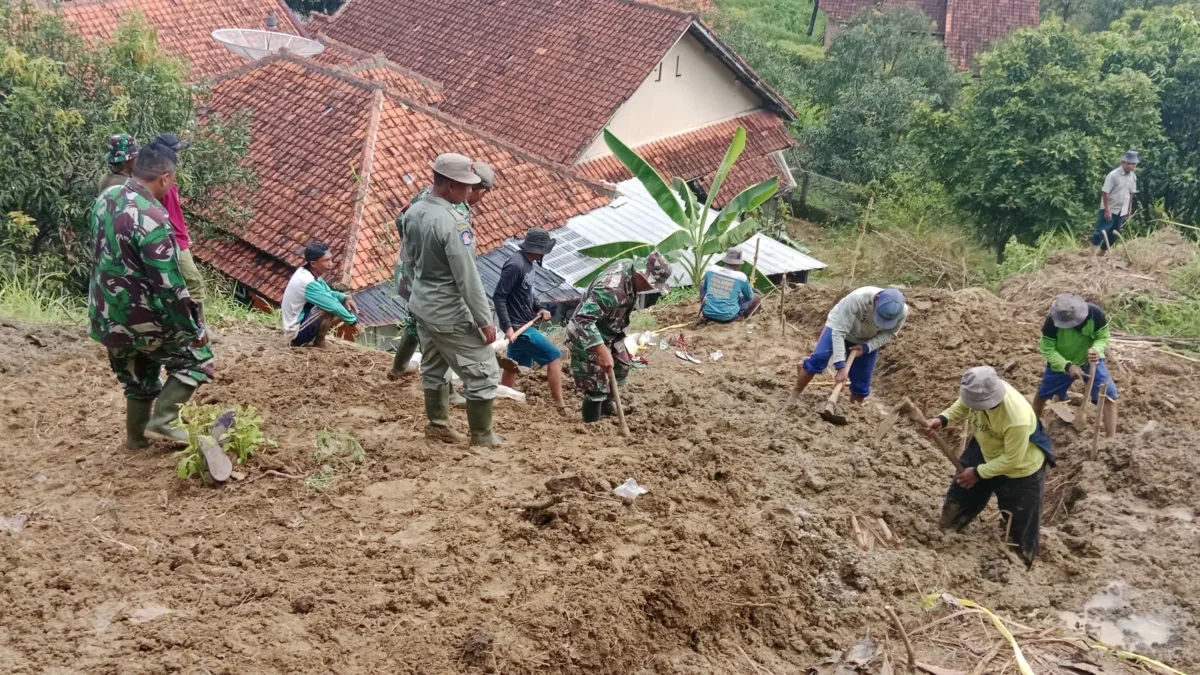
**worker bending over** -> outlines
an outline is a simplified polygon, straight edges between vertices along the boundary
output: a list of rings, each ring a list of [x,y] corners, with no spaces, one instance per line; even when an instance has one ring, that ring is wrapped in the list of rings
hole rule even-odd
[[[1038,348],[1048,361],[1041,385],[1033,401],[1034,410],[1040,420],[1047,399],[1053,398],[1066,399],[1068,391],[1075,380],[1088,380],[1094,367],[1096,372],[1092,390],[1085,393],[1095,404],[1102,389],[1107,399],[1103,408],[1103,420],[1107,436],[1111,438],[1116,432],[1118,390],[1109,375],[1104,357],[1110,337],[1110,330],[1103,310],[1080,296],[1072,294],[1059,294],[1052,302],[1049,314],[1044,322]]]
[[[949,425],[967,419],[974,434],[960,458],[963,468],[955,477],[947,493],[939,521],[941,529],[953,528],[960,533],[981,513],[994,493],[1001,513],[1001,531],[1007,543],[1015,548],[1027,567],[1031,566],[1039,550],[1039,525],[1045,489],[1045,465],[1056,466],[1050,440],[1028,401],[1014,388],[1000,378],[991,366],[980,366],[969,370],[962,376],[959,398],[937,417],[926,420],[926,435],[931,436]]]
[[[835,384],[848,381],[852,400],[859,403],[869,396],[873,373],[879,349],[894,339],[904,325],[909,311],[903,294],[899,289],[868,286],[854,290],[837,303],[828,315],[827,320],[812,354],[797,367],[797,380],[788,404],[794,403],[815,375],[825,371],[831,361],[836,369]],[[856,354],[853,363],[848,368],[846,364],[849,353]]]
[[[639,293],[653,292],[668,293],[671,270],[665,257],[660,252],[652,252],[647,258],[616,261],[603,271],[588,287],[575,314],[566,327],[567,345],[571,358],[571,371],[576,388],[583,393],[582,416],[584,423],[597,422],[601,416],[615,414],[616,408],[608,377],[611,370],[617,382],[623,384],[630,370],[631,356],[624,344],[625,332]]]

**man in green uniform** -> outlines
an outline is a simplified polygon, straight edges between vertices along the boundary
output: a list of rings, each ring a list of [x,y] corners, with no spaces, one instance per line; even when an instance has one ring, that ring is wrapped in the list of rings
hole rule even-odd
[[[392,369],[388,374],[388,379],[395,380],[403,378],[408,372],[406,368],[419,344],[415,322],[410,315],[404,319],[401,325],[401,339],[397,347]],[[472,186],[471,192],[466,201],[455,206],[465,217],[469,226],[473,229],[473,217],[472,210],[495,185],[495,176],[489,165],[483,162],[474,162],[473,172],[480,177],[480,182]],[[431,193],[432,185],[422,188],[396,219],[396,225],[401,237],[401,250],[395,270],[395,279],[397,294],[407,302],[410,298],[410,279],[406,276],[403,261],[403,245],[402,220],[410,207]]]
[[[434,179],[432,191],[410,208],[401,222],[404,263],[412,284],[408,309],[416,324],[422,355],[421,372],[428,420],[427,437],[452,442],[460,438],[449,427],[450,369],[462,379],[472,446],[496,446],[502,442],[492,429],[494,395],[499,382],[499,367],[490,344],[496,340],[496,326],[492,324],[491,312],[475,262],[475,239],[468,220],[455,206],[467,200],[473,186],[480,182],[470,159],[460,154],[441,154],[432,164]]]
[[[173,426],[181,407],[200,385],[214,379],[213,355],[195,303],[189,294],[178,265],[178,254],[167,213],[159,201],[174,185],[175,159],[164,149],[149,147],[140,152],[130,181],[102,193],[91,208],[90,221],[94,250],[89,289],[90,336],[106,347],[112,369],[123,386],[127,400],[126,446],[132,449],[148,445],[147,434],[186,444],[187,433]],[[165,387],[160,380],[160,370],[165,368],[168,375]]]
[[[138,155],[138,147],[134,137],[124,133],[117,133],[108,138],[108,150],[105,157],[110,169],[101,179],[99,185],[99,192],[103,193],[106,189],[118,185],[122,185],[132,176],[135,162]]]
[[[670,265],[661,253],[653,252],[647,258],[615,261],[589,285],[579,306],[566,328],[566,342],[571,358],[571,373],[577,389],[583,393],[582,417],[585,423],[597,422],[602,415],[614,414],[615,406],[607,375],[612,370],[618,383],[623,384],[629,372],[631,357],[624,344],[625,332],[639,293],[653,292],[664,293],[669,292]]]

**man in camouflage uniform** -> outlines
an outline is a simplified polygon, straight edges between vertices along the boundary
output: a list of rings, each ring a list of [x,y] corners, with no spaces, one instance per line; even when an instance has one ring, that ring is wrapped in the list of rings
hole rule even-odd
[[[388,379],[394,380],[402,379],[408,372],[406,368],[419,344],[415,321],[410,315],[401,322],[401,339],[397,347],[392,369],[388,374]],[[480,182],[473,186],[466,202],[455,205],[456,210],[463,214],[473,232],[473,220],[472,207],[480,203],[487,192],[495,187],[495,176],[489,165],[483,162],[474,162],[473,172],[480,177]],[[398,232],[401,236],[401,248],[396,265],[394,276],[397,293],[407,303],[411,295],[410,287],[411,279],[407,274],[403,261],[404,256],[403,247],[402,220],[410,208],[432,192],[432,184],[421,189],[397,217],[395,222]]]
[[[646,258],[615,261],[589,285],[579,306],[566,328],[566,342],[571,358],[571,371],[576,387],[584,396],[582,414],[584,423],[597,422],[602,415],[614,414],[615,409],[607,373],[612,370],[618,382],[623,384],[630,370],[631,357],[624,344],[625,332],[639,293],[669,291],[670,266],[660,252],[653,252]]]
[[[415,320],[422,353],[421,372],[427,418],[426,437],[455,442],[460,437],[449,428],[450,370],[462,379],[471,445],[492,447],[502,443],[492,429],[494,397],[499,381],[499,365],[490,344],[495,341],[497,331],[475,262],[475,239],[469,223],[455,205],[468,199],[472,185],[480,183],[480,177],[473,172],[470,158],[451,153],[441,155],[431,164],[434,172],[434,190],[410,208],[402,220],[403,260],[412,283],[408,311]]]
[[[131,180],[103,192],[93,205],[90,216],[94,250],[89,290],[90,337],[107,347],[110,364],[126,394],[126,446],[132,449],[148,446],[147,434],[186,444],[187,433],[173,426],[181,407],[200,385],[214,379],[213,356],[195,304],[189,294],[178,265],[178,254],[168,216],[160,201],[174,183],[175,161],[167,150],[152,146],[140,151]],[[160,380],[160,369],[167,369],[168,379],[165,387]]]
[[[110,170],[99,182],[99,192],[102,193],[110,187],[124,184],[132,176],[135,162],[138,155],[138,147],[134,137],[124,133],[117,133],[108,138],[108,150],[104,158],[109,166]]]

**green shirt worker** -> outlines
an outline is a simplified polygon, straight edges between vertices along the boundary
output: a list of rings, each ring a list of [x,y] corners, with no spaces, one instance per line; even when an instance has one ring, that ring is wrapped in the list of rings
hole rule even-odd
[[[947,493],[939,522],[941,528],[963,531],[982,511],[995,493],[1001,516],[1001,534],[1029,568],[1039,551],[1040,521],[1045,488],[1045,467],[1056,465],[1049,438],[1025,397],[1000,377],[991,366],[980,366],[969,370],[962,376],[958,399],[937,417],[926,421],[926,434],[930,436],[948,425],[969,419],[974,435],[960,458],[963,469],[955,477]]]
[[[473,170],[471,159],[459,154],[440,154],[432,164],[434,185],[430,193],[411,207],[402,219],[403,263],[412,283],[408,311],[415,321],[422,354],[421,373],[428,423],[425,436],[453,443],[460,437],[449,428],[450,370],[463,381],[471,445],[492,447],[502,442],[492,429],[494,396],[500,379],[499,367],[491,345],[496,339],[497,330],[475,261],[475,238],[469,222],[455,206],[468,200],[473,186],[482,180]]]
[[[1102,416],[1108,438],[1112,437],[1116,432],[1118,391],[1109,374],[1104,357],[1110,338],[1110,330],[1103,309],[1074,294],[1060,294],[1053,301],[1048,315],[1043,325],[1039,348],[1047,362],[1041,385],[1033,401],[1033,407],[1040,420],[1047,399],[1066,399],[1070,388],[1076,380],[1088,381],[1094,368],[1095,374],[1092,390],[1084,394],[1098,404],[1100,392],[1104,392],[1105,398]]]

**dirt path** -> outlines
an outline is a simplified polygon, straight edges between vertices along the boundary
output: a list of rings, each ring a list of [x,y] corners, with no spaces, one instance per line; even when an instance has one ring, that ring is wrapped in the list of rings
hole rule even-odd
[[[178,480],[164,448],[132,453],[121,450],[123,402],[102,353],[79,329],[0,325],[0,410],[4,411],[0,501],[0,524],[19,532],[0,532],[0,598],[5,616],[0,638],[0,671],[19,673],[448,673],[751,673],[750,658],[772,673],[798,673],[867,632],[886,631],[885,604],[892,604],[909,625],[921,622],[920,597],[943,590],[976,600],[1031,625],[1055,626],[1064,612],[1099,614],[1152,642],[1141,650],[1186,671],[1200,667],[1200,503],[1195,435],[1200,423],[1200,373],[1187,362],[1146,351],[1119,350],[1123,421],[1118,439],[1102,442],[1099,463],[1081,462],[1085,442],[1066,427],[1052,430],[1062,463],[1052,482],[1043,556],[1031,573],[1014,563],[996,539],[994,508],[964,536],[942,534],[935,524],[949,464],[902,422],[882,444],[870,440],[879,415],[874,407],[849,410],[851,425],[832,428],[816,415],[829,378],[819,378],[792,416],[777,416],[799,357],[810,347],[834,294],[805,288],[789,297],[788,320],[802,331],[781,339],[776,306],[768,301],[752,332],[744,323],[685,331],[703,363],[696,366],[651,348],[648,367],[630,378],[632,441],[621,443],[613,422],[590,427],[555,416],[541,378],[522,379],[531,405],[500,402],[497,426],[509,445],[481,452],[425,442],[419,389],[385,382],[389,356],[345,347],[333,353],[282,348],[274,332],[226,332],[216,342],[220,382],[201,391],[201,401],[254,404],[278,445],[255,460],[248,480],[218,490]],[[1033,390],[1043,364],[1034,347],[1040,318],[981,291],[912,293],[915,313],[899,343],[881,354],[874,400],[887,405],[907,394],[931,415],[952,399],[961,370],[977,363],[993,363],[1024,391]],[[260,473],[264,467],[311,476],[317,435],[335,429],[356,437],[367,453],[367,462],[323,489]],[[850,515],[884,519],[901,543],[864,553],[854,544]],[[611,496],[611,488],[632,476],[651,490],[630,506]],[[511,506],[554,495],[562,501],[532,514]],[[674,307],[658,314],[659,325],[675,324],[692,310]]]

